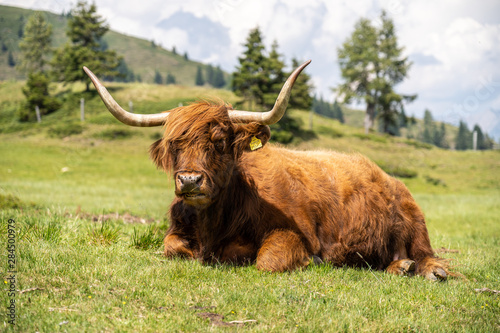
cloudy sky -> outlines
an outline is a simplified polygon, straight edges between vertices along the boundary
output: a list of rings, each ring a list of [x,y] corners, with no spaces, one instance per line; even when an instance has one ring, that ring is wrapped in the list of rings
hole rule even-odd
[[[332,101],[335,96],[330,89],[341,82],[337,60],[336,50],[351,33],[356,22],[361,16],[375,21],[384,8],[394,20],[400,44],[405,47],[405,54],[414,62],[408,79],[397,87],[398,92],[418,95],[418,99],[407,107],[407,114],[421,117],[426,108],[431,110],[435,118],[456,124],[462,118],[471,126],[478,122],[483,129],[500,138],[500,0],[480,0],[475,2],[460,0],[421,0],[417,1],[401,0],[362,0],[354,1],[332,0],[185,0],[181,1],[165,0],[134,1],[94,0],[101,15],[106,18],[113,30],[155,41],[169,50],[174,45],[179,52],[187,51],[191,59],[214,64],[219,64],[227,71],[233,71],[250,29],[259,26],[264,36],[267,47],[276,39],[287,64],[295,57],[301,60],[312,59],[312,63],[306,71],[312,75],[317,94]],[[1,4],[48,10],[58,13],[69,10],[76,2],[67,0],[0,0]]]

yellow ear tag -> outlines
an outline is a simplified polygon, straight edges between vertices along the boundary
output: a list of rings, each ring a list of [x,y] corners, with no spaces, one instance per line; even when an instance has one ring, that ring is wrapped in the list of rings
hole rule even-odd
[[[254,136],[251,141],[250,143],[250,147],[252,151],[253,151],[262,147],[263,147],[262,142],[261,140]]]

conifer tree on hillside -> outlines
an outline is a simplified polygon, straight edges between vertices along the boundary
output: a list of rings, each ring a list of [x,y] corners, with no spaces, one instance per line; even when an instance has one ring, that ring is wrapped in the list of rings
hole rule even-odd
[[[244,45],[245,49],[243,55],[238,58],[239,64],[233,74],[233,91],[239,96],[243,97],[244,101],[248,103],[251,110],[258,107],[264,105],[264,93],[268,80],[265,69],[266,65],[266,57],[264,53],[265,49],[263,42],[261,33],[258,27],[250,31],[250,32],[246,42]]]
[[[426,143],[433,144],[435,144],[434,138],[436,130],[436,128],[434,122],[433,117],[430,110],[426,109],[424,113],[422,141]]]
[[[157,70],[155,70],[154,83],[157,84],[163,84],[163,79],[161,73]]]
[[[16,62],[13,56],[12,51],[9,50],[7,58],[7,62],[9,67],[14,67],[16,66]]]
[[[95,3],[89,5],[84,1],[79,1],[71,12],[71,16],[68,20],[68,27],[66,33],[70,41],[56,52],[53,62],[53,73],[56,79],[60,81],[69,82],[82,81],[86,83],[86,90],[89,91],[90,80],[81,68],[85,65],[94,72],[97,76],[112,77],[120,74],[115,70],[119,65],[120,58],[114,51],[108,50],[102,50],[101,44],[102,38],[109,29],[109,27],[101,16],[97,14],[97,9]]]
[[[477,140],[476,145],[477,143],[477,149],[479,150],[483,150],[484,148],[484,139],[485,139],[482,131],[480,127],[476,124],[473,128],[472,133],[473,136],[475,131],[476,132]]]
[[[333,113],[330,107],[330,103],[325,102],[322,96],[321,95],[319,99],[315,97],[313,99],[313,109],[314,113],[321,115],[326,117],[333,118]]]
[[[339,120],[340,123],[345,123],[345,121],[342,109],[341,108],[337,101],[335,101],[332,107],[333,118]]]
[[[225,86],[226,85],[226,81],[224,78],[224,74],[220,66],[217,66],[213,74],[213,83],[212,85],[216,88],[221,88]]]
[[[166,83],[167,85],[170,84],[176,84],[176,80],[175,76],[170,73],[167,73],[166,79]]]
[[[442,122],[439,128],[435,126],[435,130],[433,138],[433,144],[441,148],[449,149],[449,145],[446,139],[446,131],[445,124]]]
[[[265,91],[266,108],[269,109],[273,106],[282,88],[287,76],[292,73],[283,73],[284,63],[280,58],[281,57],[277,50],[278,46],[276,40],[272,45],[267,61],[266,71],[269,79],[266,93]],[[297,108],[306,110],[310,110],[312,106],[312,98],[310,95],[309,76],[303,71],[296,80],[291,93],[288,105],[289,108]],[[301,123],[297,120],[291,117],[286,111],[279,123],[270,126],[274,133],[274,140],[283,143],[289,143],[293,138],[293,133],[299,133]],[[299,66],[298,61],[294,59],[292,61],[292,68],[294,69]]]
[[[219,65],[215,67],[209,64],[206,68],[206,82],[212,86],[216,88],[221,88],[225,86],[226,85],[226,81],[224,77],[224,73],[220,67]]]
[[[49,79],[45,73],[41,72],[33,72],[28,74],[28,79],[25,87],[22,89],[26,99],[21,105],[18,113],[20,121],[24,122],[27,121],[36,121],[35,107],[39,107],[40,115],[44,115],[55,111],[61,107],[61,103],[55,98],[49,95],[48,86],[49,88]]]
[[[18,36],[19,38],[23,38],[24,34],[24,21],[22,20],[20,25],[18,29]]]
[[[298,77],[293,87],[290,98],[289,103],[290,107],[305,110],[311,110],[313,102],[313,98],[311,93],[313,89],[313,85],[311,83],[311,78],[309,74],[304,70]],[[292,61],[292,71],[301,65],[301,64],[297,59],[293,58]],[[283,84],[284,80],[283,78],[280,88]]]
[[[119,62],[119,64],[116,70],[120,74],[115,77],[105,77],[106,80],[120,82],[133,82],[137,80],[137,78],[135,74],[127,65],[124,59],[122,57]]]
[[[285,66],[278,51],[278,44],[276,39],[271,46],[271,50],[265,61],[264,70],[265,74],[267,77],[267,84],[263,86],[263,107],[267,109],[272,108],[281,89],[285,79],[285,75],[283,71]]]
[[[49,95],[49,79],[46,73],[47,56],[51,53],[52,28],[46,21],[43,13],[35,12],[28,20],[25,27],[25,32],[22,39],[19,44],[20,51],[20,62],[18,65],[18,70],[27,74],[28,78],[26,85],[22,88],[26,99],[20,106],[18,113],[19,121],[32,121],[36,120],[36,109],[38,106],[41,116],[55,111],[60,108],[61,104],[57,99]]]
[[[52,39],[52,26],[47,22],[43,13],[39,12],[35,12],[32,16],[29,17],[25,27],[25,31],[23,39],[19,43],[20,54],[21,54],[17,69],[22,72],[27,74],[35,72],[45,72],[48,59],[47,59],[52,51],[51,45]]]
[[[205,78],[204,80],[201,66],[198,66],[195,78],[195,85],[199,86],[203,86],[205,83]]]
[[[339,122],[343,123],[345,122],[343,112],[339,104],[335,101],[333,105],[323,100],[322,96],[319,98],[321,99],[313,98],[313,107],[314,113],[330,118],[339,120]]]
[[[403,48],[398,45],[393,22],[383,10],[380,18],[382,23],[380,28],[373,26],[369,20],[362,18],[356,23],[354,31],[338,50],[338,57],[341,74],[345,81],[334,89],[343,103],[349,103],[354,100],[366,103],[365,128],[366,134],[373,127],[377,110],[385,122],[381,128],[387,128],[398,117],[394,115],[401,111],[403,102],[409,102],[415,99],[417,95],[399,95],[394,90],[394,86],[403,81],[407,76],[411,63],[408,59],[402,56]]]
[[[266,52],[262,36],[258,27],[250,31],[249,35],[245,44],[245,49],[243,54],[239,59],[239,65],[233,75],[232,89],[239,96],[243,96],[243,101],[248,104],[248,109],[253,110],[259,108],[267,111],[273,106],[282,88],[286,78],[286,73],[283,72],[284,63],[278,51],[278,43],[274,42],[269,53]],[[312,104],[312,98],[310,95],[311,84],[309,83],[310,77],[303,71],[297,79],[292,91],[289,106],[309,110]],[[283,117],[278,123],[271,126],[273,132],[272,139],[282,143],[287,143],[291,141],[295,135],[301,135],[300,122],[285,113]],[[294,59],[293,64],[294,69],[298,66],[298,62]]]
[[[206,68],[206,80],[210,85],[214,86],[214,70],[213,66],[209,64]]]
[[[472,137],[471,133],[467,127],[466,123],[462,121],[460,121],[459,128],[456,139],[455,149],[458,150],[466,150],[472,148]]]
[[[398,119],[398,126],[401,128],[406,128],[408,125],[408,117],[406,116],[404,108],[403,108],[399,114]]]
[[[476,124],[473,129],[472,133],[477,132],[477,149],[480,150],[484,150],[493,149],[494,143],[493,139],[490,138],[487,134],[483,133],[483,132],[480,126]]]

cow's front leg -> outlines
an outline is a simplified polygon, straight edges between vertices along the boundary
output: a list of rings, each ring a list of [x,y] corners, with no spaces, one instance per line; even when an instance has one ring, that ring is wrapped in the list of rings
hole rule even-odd
[[[167,234],[164,240],[164,255],[167,257],[173,257],[178,256],[182,257],[195,258],[197,257],[197,245],[195,241],[187,239],[185,236],[173,233]]]
[[[170,257],[180,256],[182,257],[197,258],[200,251],[200,247],[196,227],[196,216],[192,209],[183,204],[182,200],[176,199],[172,205],[170,211],[171,225],[164,239],[164,252],[165,256]]]
[[[256,265],[259,270],[278,272],[286,271],[307,266],[310,262],[311,255],[308,252],[305,245],[299,236],[295,232],[288,230],[275,230],[267,236],[257,254],[257,261]]]
[[[406,276],[412,276],[415,272],[415,263],[413,260],[407,259],[398,259],[400,260],[395,260],[386,268],[386,272],[397,275]]]
[[[393,260],[390,264],[386,269],[386,272],[397,275],[406,276],[410,276],[414,275],[416,266],[414,261],[408,258],[406,247],[407,244],[401,243],[397,248],[393,256]]]

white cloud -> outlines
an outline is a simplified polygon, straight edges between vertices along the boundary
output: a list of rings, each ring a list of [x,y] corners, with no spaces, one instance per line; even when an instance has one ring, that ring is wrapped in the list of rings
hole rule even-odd
[[[161,29],[156,27],[152,29],[152,39],[156,41],[161,41],[162,47],[172,48],[174,45],[178,51],[188,50],[190,49],[189,40],[189,36],[187,32],[181,29],[177,28],[172,28],[168,30]]]

